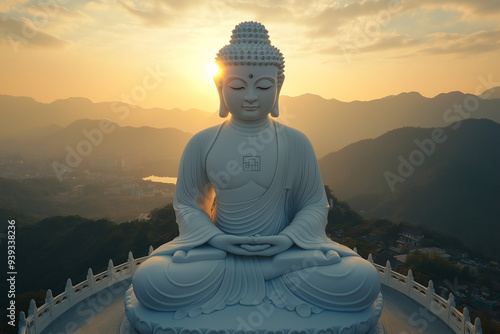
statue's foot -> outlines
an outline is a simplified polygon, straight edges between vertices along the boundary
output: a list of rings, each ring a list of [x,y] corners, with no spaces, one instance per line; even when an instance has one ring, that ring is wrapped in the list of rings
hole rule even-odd
[[[268,280],[278,277],[290,272],[312,267],[322,266],[335,264],[341,262],[341,258],[337,252],[333,250],[330,250],[326,252],[319,250],[305,250],[297,248],[292,248],[284,252],[271,257],[265,257],[260,260],[265,279]]]

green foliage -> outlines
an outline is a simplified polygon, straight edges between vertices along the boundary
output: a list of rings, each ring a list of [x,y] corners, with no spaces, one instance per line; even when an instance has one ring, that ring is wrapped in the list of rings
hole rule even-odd
[[[156,247],[171,240],[179,234],[175,220],[175,214],[170,204],[163,208],[154,210],[150,221],[134,221],[120,224],[116,224],[105,219],[93,220],[77,216],[57,217],[46,218],[36,224],[19,227],[17,233],[18,255],[17,253],[18,271],[23,274],[18,276],[17,286],[19,292],[34,291],[45,288],[52,287],[55,296],[64,289],[66,278],[71,278],[74,284],[78,283],[86,278],[87,268],[93,268],[94,275],[106,269],[110,258],[117,264],[125,262],[129,251],[132,251],[135,258],[147,255],[150,244]]]
[[[363,223],[362,217],[356,212],[350,208],[346,202],[339,201],[333,194],[329,186],[325,186],[327,197],[332,206],[329,211],[328,216],[328,224],[326,230],[328,234],[332,234],[334,230],[343,229],[347,229],[359,224]]]
[[[22,181],[0,178],[0,210],[5,211],[12,210],[22,212],[23,214],[44,215],[60,211],[58,207],[48,199],[55,195],[60,192],[64,192],[69,190],[69,186],[65,183],[60,183],[56,178],[47,178],[27,179]]]
[[[399,234],[402,230],[402,226],[397,225],[390,221],[385,219],[377,219],[373,224],[374,231],[376,231],[380,236],[383,243],[387,246],[398,246],[396,241],[399,237]]]
[[[409,269],[412,269],[416,281],[426,286],[430,279],[437,281],[441,281],[445,279],[452,280],[460,273],[459,269],[454,265],[440,256],[436,253],[428,254],[422,253],[417,250],[407,255],[406,261],[403,265],[403,271],[407,273]]]
[[[362,239],[352,238],[348,237],[343,240],[342,244],[349,247],[349,248],[353,248],[356,247],[358,254],[364,258],[368,258],[369,254],[376,254],[379,247]]]

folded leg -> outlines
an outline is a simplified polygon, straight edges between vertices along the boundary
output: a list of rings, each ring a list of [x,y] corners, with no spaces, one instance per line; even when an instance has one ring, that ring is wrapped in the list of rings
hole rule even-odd
[[[290,298],[292,305],[286,300],[280,301],[287,303],[286,308],[291,309],[302,310],[301,313],[306,316],[311,313],[311,306],[336,311],[359,311],[368,308],[376,299],[380,291],[380,280],[377,270],[367,261],[357,256],[350,256],[348,257],[342,257],[340,262],[331,265],[311,267],[291,272],[276,279],[275,285],[278,286],[286,287],[287,292],[283,294],[286,298],[287,294],[293,294],[296,298]],[[301,304],[300,300],[306,303]],[[308,311],[303,309],[308,307]]]
[[[200,304],[210,299],[217,291],[224,275],[225,267],[225,259],[219,259],[189,262],[176,262],[172,260],[172,256],[153,256],[140,265],[133,278],[133,282],[134,292],[141,305],[154,310],[161,311],[174,311]]]

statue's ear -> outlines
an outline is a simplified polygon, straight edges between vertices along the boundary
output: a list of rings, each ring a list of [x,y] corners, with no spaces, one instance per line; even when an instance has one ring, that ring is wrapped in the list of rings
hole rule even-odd
[[[219,116],[222,118],[224,118],[228,116],[229,112],[226,105],[225,104],[223,96],[222,87],[222,78],[219,76],[213,78],[218,91],[220,103],[219,112]]]
[[[285,78],[283,73],[281,76],[281,79],[278,86],[277,93],[275,94],[277,94],[274,107],[272,111],[271,112],[271,116],[274,117],[278,117],[279,115],[279,98],[280,92]]]

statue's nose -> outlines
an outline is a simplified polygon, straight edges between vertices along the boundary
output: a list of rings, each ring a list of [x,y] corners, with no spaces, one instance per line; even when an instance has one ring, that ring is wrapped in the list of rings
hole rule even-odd
[[[250,92],[250,93],[245,95],[245,101],[251,103],[255,102],[257,100],[257,96],[256,96]]]

